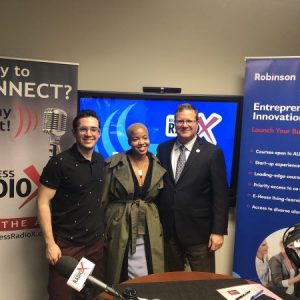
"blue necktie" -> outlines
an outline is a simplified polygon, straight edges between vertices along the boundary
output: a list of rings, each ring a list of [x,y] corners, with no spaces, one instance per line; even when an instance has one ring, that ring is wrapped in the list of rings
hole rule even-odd
[[[175,180],[175,182],[177,182],[184,167],[186,161],[185,152],[185,147],[184,145],[180,145],[179,149],[180,151],[180,155],[179,155],[176,167]]]

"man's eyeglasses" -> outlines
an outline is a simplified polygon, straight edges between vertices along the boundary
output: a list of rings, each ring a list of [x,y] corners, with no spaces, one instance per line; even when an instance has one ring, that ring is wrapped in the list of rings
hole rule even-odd
[[[176,125],[180,125],[180,126],[184,124],[185,123],[190,126],[191,125],[192,125],[197,121],[195,120],[182,120],[178,119],[180,120],[175,120]]]
[[[95,134],[100,132],[100,129],[97,127],[79,127],[78,130],[79,133],[83,134],[87,134],[89,130],[92,134]]]

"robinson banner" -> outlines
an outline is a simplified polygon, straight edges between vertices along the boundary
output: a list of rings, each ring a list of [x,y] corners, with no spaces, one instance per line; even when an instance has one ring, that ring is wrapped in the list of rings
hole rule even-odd
[[[275,255],[284,253],[282,245],[282,237],[286,228],[300,222],[300,69],[300,57],[276,57],[274,58],[246,58],[245,91],[243,109],[242,139],[241,144],[238,195],[236,231],[234,258],[234,272],[241,277],[258,281],[266,285],[276,284],[271,276],[270,261],[274,262]]]

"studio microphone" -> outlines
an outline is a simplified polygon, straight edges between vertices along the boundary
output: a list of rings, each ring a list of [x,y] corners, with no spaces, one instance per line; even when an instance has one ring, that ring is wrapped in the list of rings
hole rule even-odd
[[[66,133],[67,118],[67,114],[64,110],[57,108],[48,108],[44,111],[43,116],[43,129],[42,127],[43,132],[50,135],[50,146],[52,146],[53,147],[49,149],[50,153],[50,157],[55,155],[61,152],[60,145],[60,140],[62,136]]]
[[[80,277],[84,277],[84,271],[89,268],[83,266],[82,261],[86,262],[92,265],[93,269],[94,264],[83,257],[79,263],[75,258],[68,256],[62,256],[57,262],[54,266],[54,269],[62,276],[69,279],[68,283],[70,280],[74,282],[77,280],[79,281]],[[85,281],[95,286],[100,288],[109,294],[123,300],[125,300],[123,296],[121,295],[114,289],[103,282],[90,275],[86,275],[86,279],[84,278]],[[79,290],[73,285],[68,284],[74,289]]]

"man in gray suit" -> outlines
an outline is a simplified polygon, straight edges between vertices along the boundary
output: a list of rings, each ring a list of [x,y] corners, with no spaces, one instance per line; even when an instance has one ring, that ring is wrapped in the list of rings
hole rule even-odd
[[[192,271],[198,271],[215,272],[215,261],[214,252],[222,246],[224,240],[223,235],[227,233],[229,201],[225,162],[222,150],[218,147],[198,137],[197,133],[198,125],[198,111],[190,104],[180,104],[175,113],[175,126],[177,134],[177,138],[163,143],[158,146],[157,155],[162,165],[167,171],[164,178],[164,188],[158,199],[158,205],[161,219],[164,230],[165,246],[166,271],[180,271],[184,270],[186,260],[188,261]]]

